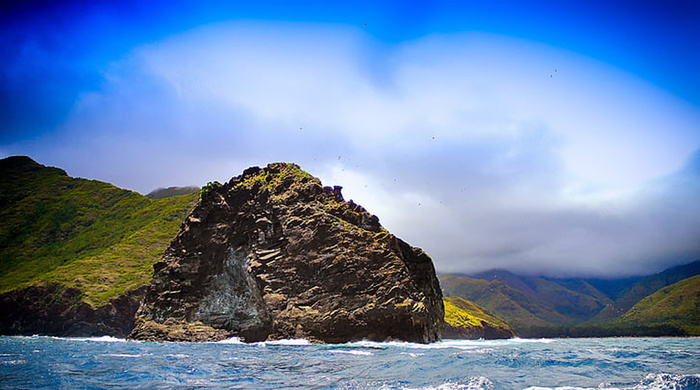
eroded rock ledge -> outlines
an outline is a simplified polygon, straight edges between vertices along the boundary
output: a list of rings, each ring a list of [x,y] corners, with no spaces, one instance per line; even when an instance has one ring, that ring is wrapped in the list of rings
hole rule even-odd
[[[440,339],[444,311],[441,292],[432,261],[426,253],[398,239],[383,228],[376,217],[351,201],[344,201],[339,187],[329,188],[294,164],[276,163],[263,168],[251,168],[221,187],[205,193],[202,200],[185,222],[160,262],[154,265],[154,276],[136,317],[136,327],[129,337],[142,340],[211,341],[237,336],[247,341],[290,338],[305,338],[319,342],[345,342],[353,340],[401,340],[426,343]]]

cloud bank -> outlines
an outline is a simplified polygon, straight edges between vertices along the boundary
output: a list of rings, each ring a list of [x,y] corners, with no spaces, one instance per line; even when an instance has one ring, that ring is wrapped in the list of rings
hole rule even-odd
[[[646,273],[695,259],[700,252],[699,172],[696,152],[700,147],[698,110],[627,74],[575,54],[521,40],[479,33],[433,35],[391,46],[372,39],[360,29],[318,24],[269,25],[258,22],[237,22],[196,29],[134,50],[125,60],[111,65],[101,89],[84,93],[61,130],[22,147],[8,145],[2,154],[29,153],[43,163],[65,167],[71,174],[104,180],[145,193],[157,187],[227,180],[249,166],[278,161],[294,161],[329,185],[343,185],[345,194],[377,215],[387,228],[410,243],[425,248],[441,272],[474,272],[498,267],[520,272],[556,275],[617,276]]]

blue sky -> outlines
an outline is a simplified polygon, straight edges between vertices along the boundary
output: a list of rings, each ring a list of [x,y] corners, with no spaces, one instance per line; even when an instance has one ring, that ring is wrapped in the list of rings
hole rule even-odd
[[[278,161],[294,161],[329,185],[343,185],[345,196],[367,207],[394,233],[429,252],[441,272],[473,272],[499,267],[519,272],[556,275],[619,276],[651,272],[700,258],[700,152],[700,4],[694,1],[557,1],[367,2],[246,2],[26,1],[0,5],[0,157],[25,153],[45,165],[64,167],[71,175],[102,180],[144,193],[161,186],[204,184],[211,180],[225,181],[249,166]]]

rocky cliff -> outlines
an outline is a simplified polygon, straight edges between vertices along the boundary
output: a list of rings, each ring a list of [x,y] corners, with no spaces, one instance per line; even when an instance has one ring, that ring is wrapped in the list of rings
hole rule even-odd
[[[224,186],[205,186],[200,203],[189,216],[159,262],[154,265],[154,275],[136,317],[136,326],[130,338],[146,340],[200,341],[223,339],[236,336],[248,341],[290,338],[304,338],[320,342],[343,342],[362,339],[383,341],[392,339],[426,343],[439,340],[444,314],[442,295],[432,261],[426,253],[398,239],[383,228],[376,217],[351,201],[344,201],[340,187],[328,188],[294,164],[276,163],[263,168],[250,168]]]
[[[145,287],[130,291],[112,300],[108,304],[95,308],[83,301],[83,294],[79,289],[70,288],[56,283],[42,286],[32,286],[0,294],[0,335],[32,335],[36,334],[58,336],[96,336],[109,335],[117,337],[126,337],[134,326],[134,315],[139,306]]]

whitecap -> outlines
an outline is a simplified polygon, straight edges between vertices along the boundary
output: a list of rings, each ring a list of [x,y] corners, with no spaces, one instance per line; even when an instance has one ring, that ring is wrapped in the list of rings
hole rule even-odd
[[[569,386],[557,387],[552,388],[548,387],[531,386],[523,390],[621,390],[623,389],[615,388],[611,388],[601,387],[593,388],[573,387]]]
[[[333,350],[332,353],[347,354],[361,356],[373,356],[373,353],[369,352],[370,351],[352,350]]]
[[[116,338],[111,336],[105,335],[106,336],[94,337],[69,338],[52,337],[55,339],[73,341],[96,342],[125,342],[128,340],[121,338]]]
[[[639,383],[630,387],[607,387],[609,384],[602,384],[596,388],[564,386],[560,387],[550,387],[530,386],[524,390],[675,390],[696,389],[700,388],[700,375],[686,375],[661,373],[659,374],[649,374]]]
[[[139,358],[143,355],[137,354],[100,354],[100,356],[112,357],[131,358]]]
[[[385,349],[391,344],[388,342],[379,342],[364,340],[360,341],[352,342],[344,344],[342,344],[350,347],[359,348],[381,349]]]
[[[191,355],[181,354],[166,354],[165,357],[178,358],[176,359],[189,358],[190,356]]]
[[[503,340],[477,340],[455,339],[446,339],[441,341],[429,344],[398,341],[381,342],[369,341],[361,341],[344,344],[348,346],[354,347],[380,349],[395,348],[418,349],[447,349],[452,348],[464,350],[476,350],[481,349],[485,346],[489,346],[498,345],[498,343],[503,343]]]
[[[402,390],[494,390],[494,385],[487,377],[473,377],[457,382],[446,382],[439,385],[416,388],[402,388]]]
[[[246,344],[238,337],[233,337],[232,338],[221,340],[214,343],[223,344]]]
[[[507,341],[510,341],[518,343],[542,343],[547,344],[552,343],[557,341],[554,339],[543,338],[537,339],[531,339],[515,337],[516,338],[507,339]]]
[[[303,346],[310,345],[312,344],[308,341],[310,340],[302,339],[282,339],[278,340],[267,341],[259,343],[259,344],[264,345],[275,345],[296,346]]]
[[[663,373],[657,374],[648,374],[641,382],[639,386],[635,386],[633,390],[653,390],[670,389],[674,390],[687,389],[695,389],[700,388],[700,375],[687,375]]]
[[[1,361],[0,364],[5,365],[21,365],[26,363],[26,360],[18,359],[16,360],[11,360]]]

